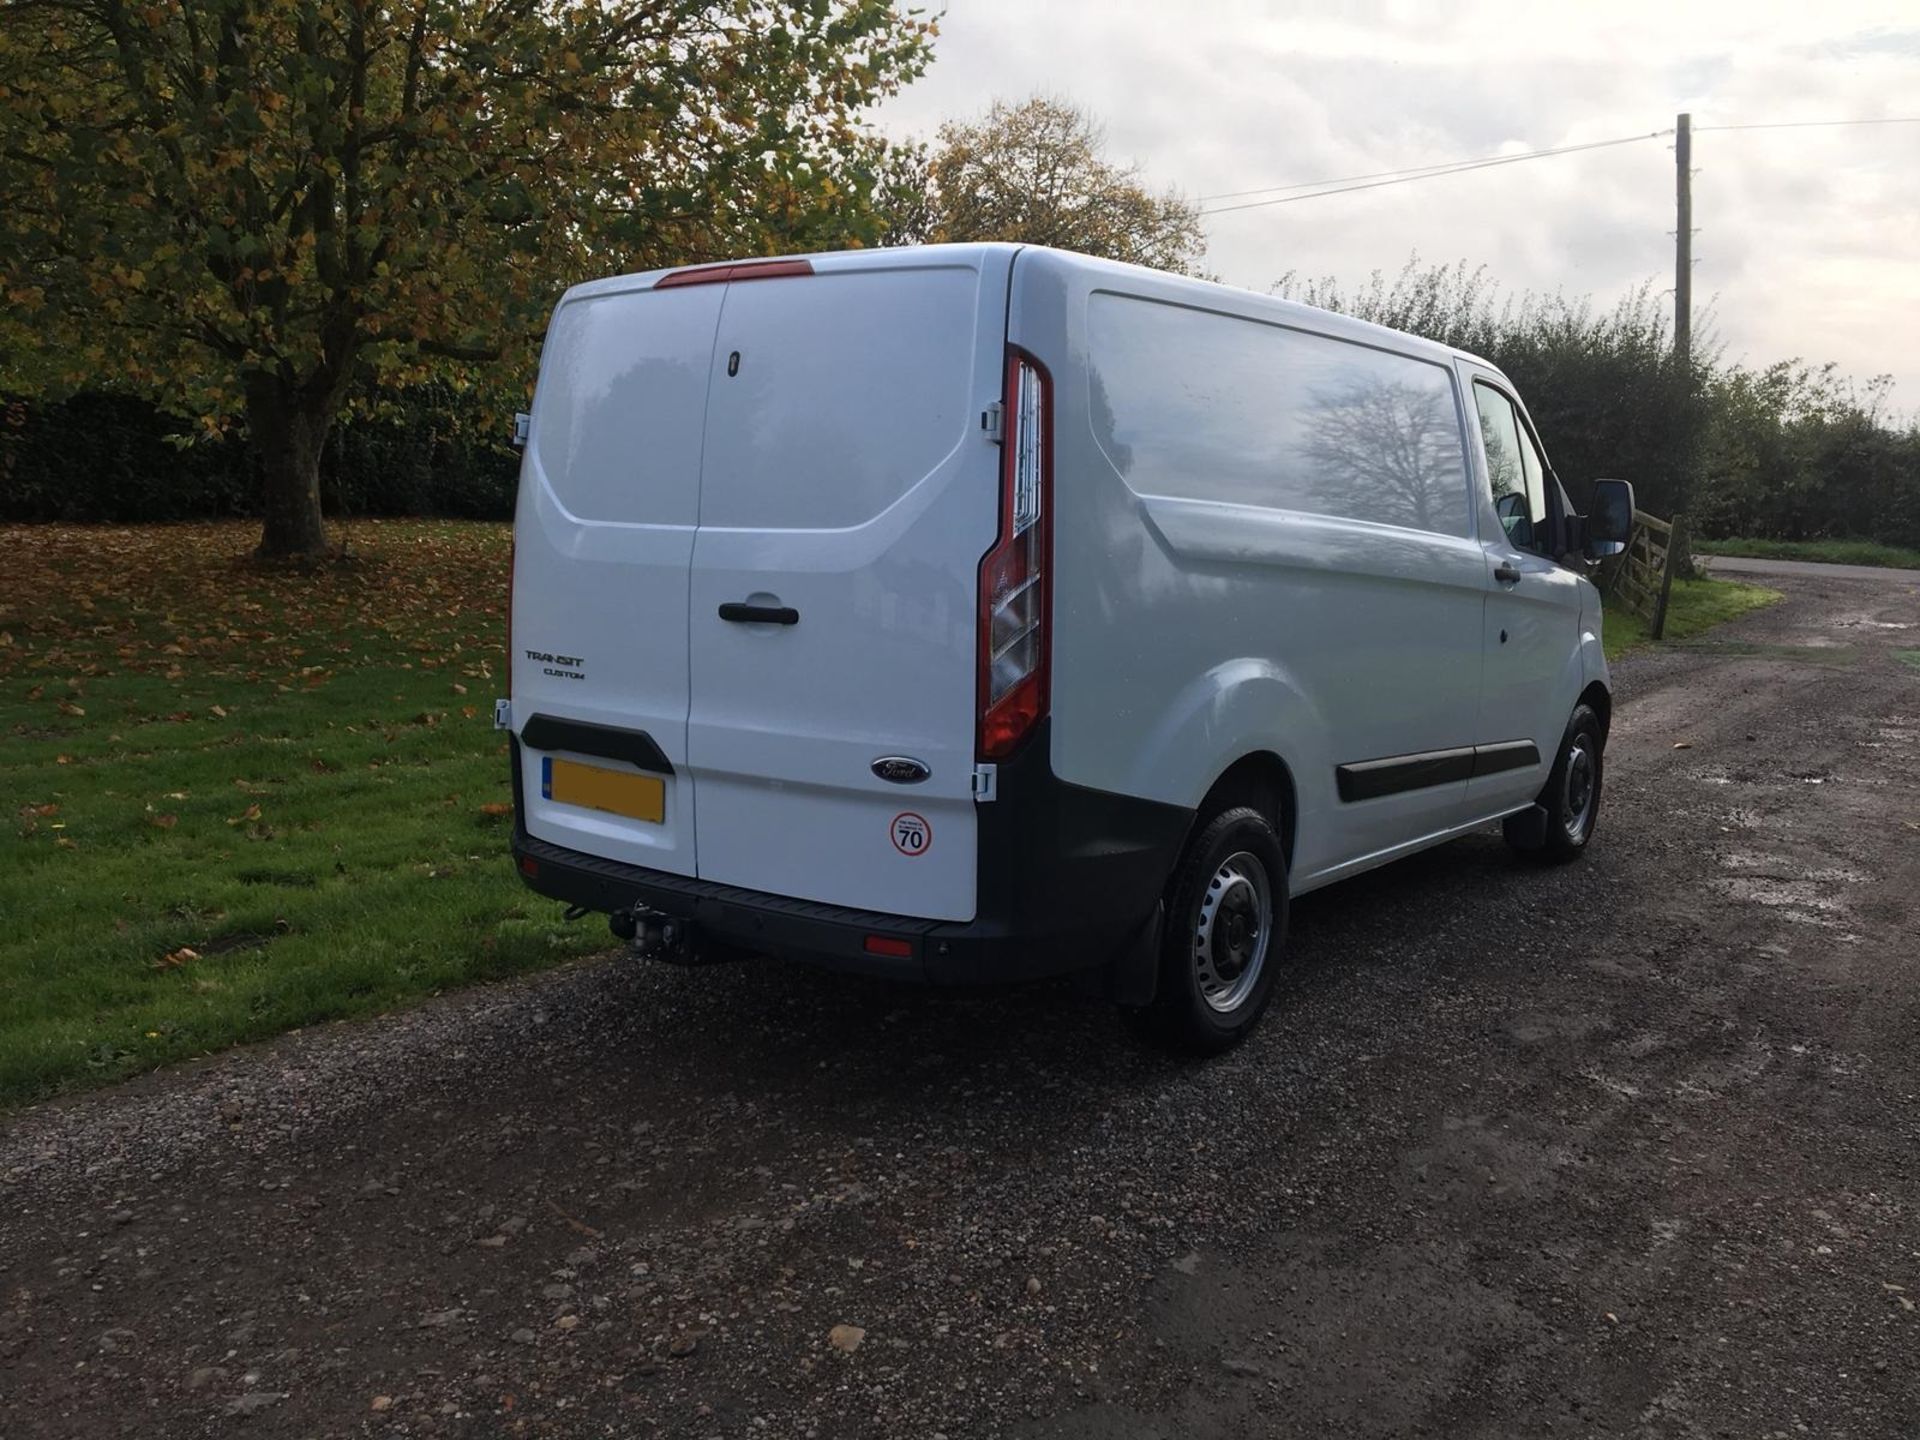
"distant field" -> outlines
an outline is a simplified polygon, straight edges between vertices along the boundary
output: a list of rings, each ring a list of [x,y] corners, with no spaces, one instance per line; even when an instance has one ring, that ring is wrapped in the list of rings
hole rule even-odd
[[[1913,569],[1920,569],[1920,550],[1885,545],[1870,541],[1848,540],[1787,541],[1739,538],[1709,541],[1696,540],[1691,548],[1698,554],[1732,556]]]
[[[1681,641],[1752,610],[1782,599],[1780,591],[1729,580],[1703,579],[1691,581],[1676,580],[1672,586],[1663,641]],[[1609,660],[1616,659],[1629,650],[1651,643],[1645,623],[1621,606],[1609,606],[1604,613],[1603,644]]]
[[[500,690],[509,540],[506,525],[356,521],[357,565],[316,575],[262,574],[244,560],[258,534],[252,525],[0,528],[0,827],[0,1102],[14,1102],[334,1017],[377,1011],[445,987],[524,971],[609,943],[603,923],[561,924],[559,907],[522,889],[505,854],[511,812],[505,743],[491,728],[492,699]]]

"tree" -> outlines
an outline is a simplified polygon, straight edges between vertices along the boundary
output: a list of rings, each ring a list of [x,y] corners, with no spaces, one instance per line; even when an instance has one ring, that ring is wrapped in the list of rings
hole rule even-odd
[[[1205,247],[1197,207],[1176,192],[1148,190],[1135,167],[1122,168],[1102,158],[1105,134],[1086,112],[1063,100],[1037,96],[1012,105],[997,100],[980,120],[942,125],[923,189],[931,219],[928,234],[938,240],[1000,240],[1049,245],[1164,269],[1194,274]],[[888,191],[896,205],[913,192],[910,185]]]
[[[4,0],[0,66],[0,386],[60,390],[118,379],[216,428],[243,415],[264,471],[262,554],[307,556],[325,550],[318,481],[321,446],[357,375],[410,382],[437,370],[463,382],[502,359],[518,370],[560,285],[610,270],[879,238],[879,225],[865,209],[874,143],[857,115],[923,67],[933,24],[873,0]]]

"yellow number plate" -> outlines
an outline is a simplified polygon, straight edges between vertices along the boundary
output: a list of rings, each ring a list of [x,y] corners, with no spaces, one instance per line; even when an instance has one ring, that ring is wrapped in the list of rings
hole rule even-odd
[[[560,803],[612,813],[652,823],[661,823],[664,818],[664,782],[656,776],[607,769],[562,759],[544,757],[542,775],[542,793],[545,798]]]

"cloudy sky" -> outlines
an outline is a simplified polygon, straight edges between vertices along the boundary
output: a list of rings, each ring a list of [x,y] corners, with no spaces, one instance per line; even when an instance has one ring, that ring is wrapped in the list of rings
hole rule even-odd
[[[1590,5],[1378,0],[1341,6],[1238,0],[948,0],[933,68],[880,114],[889,133],[929,135],[942,118],[979,113],[991,99],[1042,91],[1075,99],[1106,123],[1111,157],[1136,162],[1151,181],[1199,197],[1666,130],[1684,109],[1698,126],[1920,114],[1920,5],[1905,3],[1625,0]],[[1897,409],[1920,412],[1920,125],[1701,133],[1695,137],[1695,312],[1712,303],[1714,329],[1730,357],[1757,363],[1795,356],[1838,363],[1854,377],[1893,374]],[[1208,218],[1208,267],[1228,282],[1263,290],[1288,270],[1362,283],[1374,268],[1396,273],[1409,257],[1483,264],[1506,286],[1612,297],[1648,279],[1671,300],[1674,168],[1670,136],[1629,145]]]

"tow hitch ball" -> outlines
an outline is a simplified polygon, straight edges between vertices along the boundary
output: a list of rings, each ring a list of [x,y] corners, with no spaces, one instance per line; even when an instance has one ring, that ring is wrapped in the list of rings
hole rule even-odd
[[[687,943],[689,926],[681,920],[658,914],[624,910],[613,912],[609,918],[610,929],[615,936],[629,943],[633,954],[642,958],[671,958],[684,950]]]

